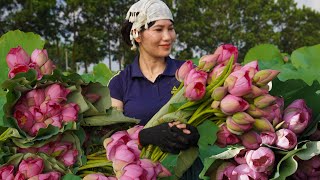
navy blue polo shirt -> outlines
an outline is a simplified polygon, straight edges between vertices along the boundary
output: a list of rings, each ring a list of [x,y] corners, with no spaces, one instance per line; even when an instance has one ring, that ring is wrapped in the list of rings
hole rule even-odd
[[[140,119],[140,124],[144,125],[151,119],[153,115],[159,111],[162,106],[166,104],[171,97],[172,96],[171,91],[174,86],[178,88],[180,83],[175,77],[175,73],[178,68],[184,63],[184,61],[171,59],[170,57],[165,58],[166,62],[166,67],[163,73],[158,76],[154,82],[149,81],[143,74],[139,66],[139,59],[137,55],[132,64],[128,65],[125,69],[111,79],[108,86],[110,90],[110,94],[112,98],[117,99],[123,102],[124,108],[124,116]]]

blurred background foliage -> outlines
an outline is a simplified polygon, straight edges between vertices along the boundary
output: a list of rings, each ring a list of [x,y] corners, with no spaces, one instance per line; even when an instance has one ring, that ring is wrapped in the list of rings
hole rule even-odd
[[[211,52],[222,43],[231,43],[239,47],[241,61],[247,51],[256,45],[264,43],[270,43],[275,45],[283,52],[290,53],[299,47],[320,44],[320,13],[305,7],[299,9],[294,0],[256,0],[252,1],[246,0],[164,0],[172,10],[174,16],[177,39],[172,55],[174,58],[183,59],[196,58]],[[0,36],[11,30],[19,29],[25,32],[34,32],[46,40],[45,47],[48,51],[50,57],[60,69],[76,72],[80,66],[86,73],[90,64],[96,64],[107,58],[107,66],[111,68],[111,61],[118,61],[120,66],[116,69],[121,69],[131,62],[136,52],[131,51],[129,47],[123,43],[120,32],[121,25],[129,8],[137,0],[44,0],[0,0]]]

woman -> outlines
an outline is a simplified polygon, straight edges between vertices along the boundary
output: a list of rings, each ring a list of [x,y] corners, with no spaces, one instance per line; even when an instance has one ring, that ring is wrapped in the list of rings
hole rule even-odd
[[[151,118],[164,104],[166,104],[172,95],[171,91],[173,87],[178,87],[180,82],[175,79],[175,71],[185,62],[172,59],[169,57],[176,35],[174,28],[172,15],[170,10],[165,3],[159,0],[140,0],[129,8],[124,26],[121,31],[124,40],[133,50],[138,49],[139,53],[135,58],[133,63],[128,66],[110,81],[109,86],[112,102],[112,106],[123,111],[125,116],[136,118],[141,120],[140,124],[145,125]],[[157,145],[164,151],[172,153],[179,153],[179,151],[197,145],[199,135],[195,127],[178,122],[166,123],[153,127],[142,130],[139,135],[140,144],[143,146],[150,144]]]

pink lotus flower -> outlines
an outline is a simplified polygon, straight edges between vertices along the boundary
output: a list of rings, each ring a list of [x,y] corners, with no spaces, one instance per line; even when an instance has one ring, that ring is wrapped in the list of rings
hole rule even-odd
[[[304,100],[302,99],[298,99],[291,103],[284,111],[284,113],[283,118],[285,122],[282,127],[292,130],[294,133],[299,134],[303,132],[304,130],[308,125],[310,121],[311,117],[312,110],[306,106],[306,104]]]
[[[26,178],[30,178],[39,174],[43,171],[44,167],[44,163],[42,159],[38,158],[28,158],[26,159],[21,161],[20,165],[19,166],[19,172],[23,174],[25,177]]]
[[[266,180],[268,179],[266,175],[263,173],[257,172],[251,169],[248,164],[241,164],[234,168],[234,170],[232,172],[232,178],[230,179],[241,180],[248,180],[252,179],[261,180]]]
[[[219,146],[222,147],[226,147],[228,145],[236,144],[240,142],[240,141],[237,136],[230,132],[227,128],[225,124],[224,123],[221,127],[220,125],[219,132],[218,130],[216,137],[217,135],[217,139],[215,143]]]
[[[143,128],[143,126],[139,125],[137,125],[127,130],[127,132],[129,136],[132,140],[138,140],[139,133]]]
[[[30,69],[28,65],[17,65],[15,66],[9,71],[8,76],[10,79],[16,76],[16,74],[23,72],[26,72]]]
[[[70,90],[66,88],[59,84],[53,84],[45,88],[45,93],[46,99],[44,100],[55,100],[59,102],[62,102],[60,101],[66,100],[67,95],[70,93]]]
[[[37,79],[40,80],[43,76],[43,75],[40,70],[39,66],[35,63],[31,63],[28,65],[30,69],[34,69],[37,73]]]
[[[151,161],[152,160],[146,159],[142,159],[136,164],[138,164],[145,170],[146,178],[147,180],[156,179],[157,179],[157,177],[158,173],[156,168],[156,164]]]
[[[259,148],[262,141],[261,138],[257,132],[253,131],[248,131],[250,132],[247,132],[241,135],[240,138],[243,146],[247,148],[247,149],[254,150]]]
[[[205,85],[207,80],[208,74],[205,72],[200,70],[192,69],[188,74],[185,79],[184,81],[184,85],[186,88],[189,84],[199,82]]]
[[[224,83],[224,86],[228,87],[228,89],[229,93],[235,96],[243,96],[250,93],[251,91],[252,81],[249,75],[249,71],[237,70],[239,71],[232,72],[226,79]]]
[[[52,151],[52,152],[54,155],[52,156],[61,156],[73,148],[73,144],[70,142],[54,142],[56,143],[52,143],[50,147],[51,147]]]
[[[233,54],[234,56],[234,62],[236,62],[238,57],[238,49],[234,46],[230,44],[225,44],[223,45],[218,47],[214,53],[215,54],[219,56],[217,60],[218,65],[219,64],[224,64],[225,66],[230,59]]]
[[[241,112],[246,110],[249,106],[248,102],[247,102],[243,99],[239,97],[232,95],[228,94],[230,95],[225,96],[221,101],[220,107],[223,113],[228,114],[226,115],[231,115],[237,112]]]
[[[210,84],[220,76],[224,70],[224,69],[226,66],[222,64],[218,64],[220,65],[215,66],[212,71],[208,74],[207,83],[208,84]]]
[[[257,61],[253,61],[251,62],[250,62],[246,64],[242,67],[241,68],[242,71],[247,71],[250,79],[252,79],[254,77],[255,73],[259,71],[258,64],[258,62]]]
[[[256,150],[252,150],[248,151],[245,157],[246,157],[246,161],[249,167],[253,170],[257,172],[266,172],[270,171],[273,167],[275,159],[275,156],[272,150],[266,147],[260,147]]]
[[[277,134],[276,136],[275,132],[265,131],[266,132],[262,132],[261,131],[260,136],[262,140],[262,144],[273,145],[275,144],[277,139]]]
[[[40,109],[41,113],[45,115],[46,117],[50,117],[60,114],[62,107],[61,108],[61,103],[58,102],[54,100],[48,100],[50,101],[45,101],[40,105]]]
[[[107,154],[107,158],[112,161],[114,160],[115,155],[117,147],[122,146],[120,145],[125,145],[129,140],[130,139],[127,132],[125,131],[119,131],[115,133],[110,137],[105,139],[103,145],[104,143],[104,147],[106,150]]]
[[[17,172],[13,180],[25,180],[25,178],[23,174],[19,172]]]
[[[91,174],[87,175],[82,179],[85,180],[118,180],[114,177],[107,177],[102,174],[96,173],[98,174]]]
[[[115,157],[114,155],[112,162],[113,160],[113,168],[115,171],[119,171],[124,167],[129,164],[134,162],[139,159],[139,156],[136,156],[134,152],[129,148],[125,145],[120,145],[120,146],[116,148]]]
[[[48,60],[48,55],[46,50],[45,49],[41,50],[40,49],[36,49],[32,52],[31,57],[31,62],[35,63],[40,67],[42,67]]]
[[[64,163],[65,166],[73,166],[77,160],[78,152],[79,151],[75,149],[71,149],[69,150],[60,156],[59,156],[58,160]]]
[[[50,75],[54,72],[53,71],[56,67],[53,62],[52,60],[48,60],[44,65],[40,67],[40,70],[41,74],[46,75]]]
[[[29,107],[32,106],[39,106],[44,102],[45,98],[45,94],[43,89],[36,89],[29,91],[25,96],[27,100],[27,103]]]
[[[12,69],[16,66],[23,65],[27,66],[29,64],[30,60],[30,58],[26,51],[21,47],[19,46],[16,48],[11,48],[9,52],[6,57],[6,61],[8,65],[9,68]]]
[[[14,166],[12,165],[7,165],[0,168],[0,178],[4,180],[13,180],[14,178]]]
[[[73,103],[71,103],[64,105],[62,108],[61,114],[62,118],[62,121],[67,122],[76,121],[78,118],[78,113],[80,110],[79,106],[77,104]]]
[[[62,118],[60,114],[58,114],[56,115],[51,117],[45,120],[44,119],[44,123],[48,126],[50,124],[53,126],[58,127],[60,129],[62,126]]]
[[[61,176],[61,173],[57,172],[50,172],[43,174],[39,174],[28,179],[29,180],[60,180]]]
[[[254,85],[251,85],[251,89],[250,93],[245,95],[244,97],[247,98],[251,98],[249,99],[254,98],[255,98],[257,97],[268,93],[268,90],[260,88]]]
[[[233,163],[229,162],[223,162],[218,168],[216,173],[216,177],[215,178],[211,177],[211,179],[220,180],[231,179],[232,175],[232,172],[236,166]]]
[[[193,62],[191,60],[187,60],[184,64],[183,63],[179,69],[178,68],[175,74],[176,79],[181,82],[183,82],[186,77],[193,68]]]
[[[251,124],[255,122],[255,119],[254,119],[248,114],[244,112],[238,112],[232,115],[232,120],[236,123],[242,125],[240,124],[244,125],[247,124]]]
[[[220,101],[226,96],[227,92],[227,87],[221,86],[223,87],[218,87],[215,89],[214,90],[212,93],[211,97],[216,101]]]
[[[295,133],[288,129],[281,129],[277,131],[276,130],[277,139],[276,143],[275,143],[277,147],[279,147],[283,149],[289,150],[293,149],[296,145],[297,143],[297,137]]]
[[[44,123],[40,122],[36,123],[32,126],[31,130],[27,133],[32,136],[36,136],[38,132],[41,128],[45,128],[48,126]]]
[[[239,150],[241,151],[235,156],[234,157],[235,162],[237,162],[239,164],[247,164],[245,156],[248,151],[251,151],[248,149],[241,149],[243,150]]]
[[[195,101],[199,100],[203,98],[206,92],[206,88],[205,84],[204,84],[200,82],[193,82],[189,84],[186,87],[184,96],[191,101]]]
[[[19,127],[24,130],[30,130],[35,122],[34,119],[33,115],[24,107],[26,106],[20,105],[16,105],[15,107],[15,111],[13,115],[14,117],[17,121]]]
[[[38,122],[43,122],[45,119],[45,114],[41,112],[41,111],[40,107],[36,106],[33,106],[29,107],[29,110],[32,115],[33,116],[35,121]]]
[[[263,86],[267,85],[267,84],[275,78],[280,72],[281,71],[267,69],[265,70],[261,70],[256,73],[253,78],[253,82],[260,87]]]
[[[119,180],[122,180],[141,179],[144,177],[146,177],[146,173],[144,169],[140,166],[132,163],[133,164],[129,164],[123,168],[123,170],[117,176]]]
[[[216,65],[218,57],[219,57],[219,54],[211,54],[209,55],[205,55],[200,58],[198,68],[202,70],[207,72],[209,71]]]

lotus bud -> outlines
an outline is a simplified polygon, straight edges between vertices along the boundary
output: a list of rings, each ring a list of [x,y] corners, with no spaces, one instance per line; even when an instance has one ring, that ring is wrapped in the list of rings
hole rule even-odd
[[[247,110],[249,106],[248,102],[241,98],[233,95],[228,94],[230,95],[225,96],[221,101],[220,107],[222,112],[228,115],[231,115],[237,112],[241,112]]]
[[[133,164],[129,164],[122,169],[122,172],[121,172],[117,174],[117,178],[121,180],[122,179],[124,180],[129,179],[127,180],[132,179],[142,179],[144,177],[145,179],[144,173],[142,172],[146,171],[140,166],[132,163]]]
[[[19,172],[18,171],[14,177],[14,179],[11,177],[13,176],[10,176],[6,179],[11,180],[9,179],[17,180],[25,180],[25,178],[23,174]],[[28,180],[32,179],[33,178],[29,178]]]
[[[230,162],[223,162],[218,168],[216,174],[216,176],[214,177],[211,177],[211,179],[222,180],[226,179],[230,179],[232,175],[232,172],[236,166],[234,166],[236,165]],[[213,176],[213,174],[211,175]]]
[[[46,75],[50,75],[54,72],[53,71],[56,67],[53,62],[52,60],[48,60],[44,65],[40,67],[40,70],[41,74]]]
[[[258,108],[264,108],[271,105],[272,104],[276,101],[276,97],[274,97],[268,94],[263,94],[265,95],[262,95],[258,97],[257,96],[254,100],[254,105]]]
[[[234,155],[234,160],[239,164],[246,164],[247,163],[246,160],[245,156],[248,150],[249,152],[249,149],[248,149],[244,149],[240,150],[240,151],[235,157]]]
[[[285,122],[283,125],[283,127],[291,130],[295,133],[298,134],[302,133],[304,130],[308,125],[310,121],[311,117],[312,110],[306,106],[306,104],[304,100],[302,99],[298,99],[291,103],[284,111],[283,119]]]
[[[242,164],[240,165],[239,165],[235,168],[234,169],[232,173],[232,177],[231,180],[235,179],[238,180],[248,180],[253,179],[262,180],[266,180],[268,179],[266,175],[263,173],[257,172],[250,168],[248,164]]]
[[[87,99],[90,103],[94,103],[98,101],[101,97],[100,95],[93,93],[89,93],[91,94],[85,94],[85,95],[86,101]]]
[[[251,88],[251,92],[243,97],[248,98],[255,98],[264,94],[267,94],[268,92],[269,91],[258,87],[254,85],[252,85]]]
[[[220,101],[213,101],[211,105],[211,108],[214,109],[218,109],[220,104]]]
[[[240,138],[244,147],[247,147],[245,148],[253,150],[259,148],[262,141],[260,136],[259,135],[259,134],[254,131],[250,131],[248,132],[247,132],[241,135]]]
[[[26,51],[21,47],[19,46],[16,48],[11,48],[6,57],[6,61],[8,65],[9,68],[12,69],[16,66],[20,66],[19,65],[23,66],[27,66],[30,62],[30,58]],[[26,72],[25,70],[24,72]]]
[[[311,179],[311,177],[316,177],[313,179],[319,179],[320,173],[320,156],[318,155],[316,155],[311,158],[311,159],[304,161],[300,161],[299,167],[309,178],[307,179]],[[301,164],[301,168],[300,166]]]
[[[254,119],[248,114],[244,112],[238,112],[234,114],[233,114],[232,118],[235,123],[240,124],[250,124],[255,122],[255,119]]]
[[[255,119],[255,122],[253,124],[254,129],[258,130],[258,131],[262,132],[266,131],[275,132],[274,127],[272,125],[267,119],[263,118],[258,118],[260,119]]]
[[[221,75],[224,70],[226,66],[222,64],[218,64],[220,65],[215,66],[212,71],[208,74],[207,83],[207,84],[211,84],[213,82]]]
[[[277,147],[279,147],[286,150],[290,150],[294,148],[297,144],[297,137],[295,133],[288,129],[281,129],[277,131],[276,130],[277,139],[276,143],[275,143]]]
[[[132,140],[137,140],[138,138],[139,133],[143,128],[143,126],[139,125],[137,125],[127,130],[127,132],[129,136]]]
[[[218,87],[215,89],[214,90],[212,93],[211,97],[215,100],[218,101],[220,101],[226,96],[227,92],[227,87],[221,86],[223,87]]]
[[[265,117],[263,116],[265,116],[265,112],[262,110],[256,107],[256,106],[252,104],[251,103],[246,111],[248,114],[255,118]]]
[[[16,75],[17,74],[23,72],[27,72],[30,68],[29,66],[25,65],[17,65],[15,66],[9,71],[8,76],[10,79],[15,77]]]
[[[237,47],[234,46],[230,44],[225,44],[221,46],[220,46],[215,50],[214,54],[218,55],[217,63],[226,65],[232,56],[233,54],[234,58],[234,62],[236,62],[238,57],[238,51]]]
[[[186,62],[185,60],[185,63],[181,65],[182,66],[178,69],[177,70],[175,76],[178,81],[183,82],[186,77],[191,70],[192,68],[193,70],[193,62],[191,60],[187,60]]]
[[[203,98],[206,92],[206,89],[205,84],[204,84],[200,82],[193,82],[189,84],[186,87],[184,96],[189,100],[191,101],[195,101],[199,100]]]
[[[249,130],[252,128],[252,124],[245,124],[241,125],[234,122],[231,116],[229,116],[226,121],[227,129],[232,133],[238,135],[240,135]]]
[[[225,85],[228,89],[228,92],[233,95],[238,97],[243,96],[250,93],[252,84],[251,79],[249,76],[249,71],[237,70],[239,71],[232,72],[226,79],[224,83],[224,87]]]
[[[241,70],[246,71],[248,71],[248,76],[249,74],[250,79],[252,79],[257,71],[259,71],[258,65],[258,61],[256,60],[254,61],[252,61],[244,65],[241,69]]]
[[[190,71],[186,77],[184,81],[184,85],[186,88],[189,84],[199,82],[205,85],[207,81],[208,74],[205,72],[201,70],[192,69],[191,71],[190,69]]]
[[[43,174],[39,174],[28,179],[29,180],[60,180],[61,178],[61,176],[60,172],[50,172]]]
[[[215,143],[220,147],[226,147],[227,145],[231,145],[236,144],[240,142],[239,138],[234,134],[229,131],[226,126],[226,124],[224,124],[220,126],[219,131],[218,130],[216,137],[217,135],[217,139]]]
[[[275,132],[265,131],[266,132],[262,132],[261,131],[260,136],[262,140],[262,144],[266,144],[271,146],[274,145],[277,139],[277,134],[276,136]]]
[[[261,70],[256,73],[253,78],[254,83],[259,86],[262,87],[260,86],[264,86],[266,85],[276,77],[280,72],[281,71],[267,69],[265,70]]]
[[[14,166],[12,165],[5,165],[7,166],[2,166],[0,169],[0,179],[7,180],[7,179],[9,180],[13,180],[14,178]]]
[[[24,160],[22,160],[19,166],[19,172],[23,174],[25,177],[26,178],[30,178],[41,173],[43,171],[44,167],[44,163],[42,159],[38,158],[31,158],[31,157]]]
[[[42,67],[48,60],[48,55],[46,50],[45,49],[41,50],[40,49],[36,49],[32,52],[31,57],[31,62],[35,63],[40,67]]]
[[[211,70],[216,64],[217,62],[217,58],[220,56],[217,54],[212,54],[208,55],[205,55],[200,58],[198,68],[202,70],[207,72]]]
[[[275,156],[273,152],[270,148],[264,147],[260,147],[256,150],[251,150],[247,152],[246,157],[246,161],[249,167],[255,171],[258,172],[262,172],[260,173],[266,172],[272,169],[274,164],[275,158]]]

